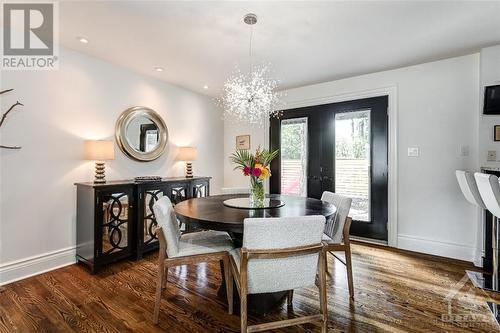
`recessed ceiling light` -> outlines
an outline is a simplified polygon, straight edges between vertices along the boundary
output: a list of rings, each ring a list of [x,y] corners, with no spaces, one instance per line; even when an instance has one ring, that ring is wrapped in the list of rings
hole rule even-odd
[[[78,40],[82,43],[86,44],[90,41],[89,40],[83,37],[77,37]]]
[[[155,71],[159,72],[163,72],[164,70],[164,68],[160,67],[155,67],[155,69],[154,67]]]
[[[209,88],[208,85],[204,85],[203,88],[204,90],[205,88],[205,90]]]

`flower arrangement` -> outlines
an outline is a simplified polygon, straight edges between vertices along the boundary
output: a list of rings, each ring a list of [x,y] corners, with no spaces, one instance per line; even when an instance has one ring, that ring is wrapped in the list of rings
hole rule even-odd
[[[247,150],[238,150],[231,155],[230,158],[231,162],[235,164],[234,170],[240,169],[244,175],[250,177],[250,198],[251,202],[254,207],[262,207],[265,198],[263,182],[271,176],[271,172],[269,166],[271,162],[278,154],[279,150],[272,151],[263,150],[259,147],[254,154]]]

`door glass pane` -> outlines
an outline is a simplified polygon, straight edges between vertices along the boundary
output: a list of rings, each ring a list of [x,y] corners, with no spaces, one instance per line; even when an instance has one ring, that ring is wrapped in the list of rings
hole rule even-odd
[[[371,218],[370,214],[371,210],[370,197],[371,172],[370,143],[370,110],[363,110],[335,114],[335,192],[352,198],[352,206],[349,214],[355,221],[365,221],[369,222]]]
[[[307,197],[307,127],[307,118],[286,119],[281,121],[281,145],[280,149],[281,157],[281,194]]]

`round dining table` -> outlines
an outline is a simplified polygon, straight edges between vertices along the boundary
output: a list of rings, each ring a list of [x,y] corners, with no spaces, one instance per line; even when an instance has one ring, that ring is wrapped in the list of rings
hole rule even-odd
[[[281,201],[280,207],[266,208],[239,208],[227,206],[224,202],[230,199],[239,198],[248,198],[248,194],[233,195],[218,195],[185,200],[175,205],[175,210],[180,220],[186,224],[187,229],[200,229],[222,231],[228,232],[232,238],[235,247],[241,247],[243,238],[243,221],[247,218],[292,217],[312,215],[323,215],[327,220],[335,215],[336,209],[333,204],[316,199],[310,198],[273,194],[266,196],[274,202]],[[280,305],[286,296],[286,292],[248,295],[248,310],[253,313],[258,314],[268,313]],[[225,284],[223,280],[218,295],[225,298]]]

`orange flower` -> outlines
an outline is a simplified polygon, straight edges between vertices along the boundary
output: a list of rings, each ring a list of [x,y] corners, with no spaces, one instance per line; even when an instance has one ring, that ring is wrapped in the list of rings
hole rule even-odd
[[[264,180],[270,177],[271,174],[269,169],[264,167],[261,168],[261,173],[259,177],[260,179]]]

